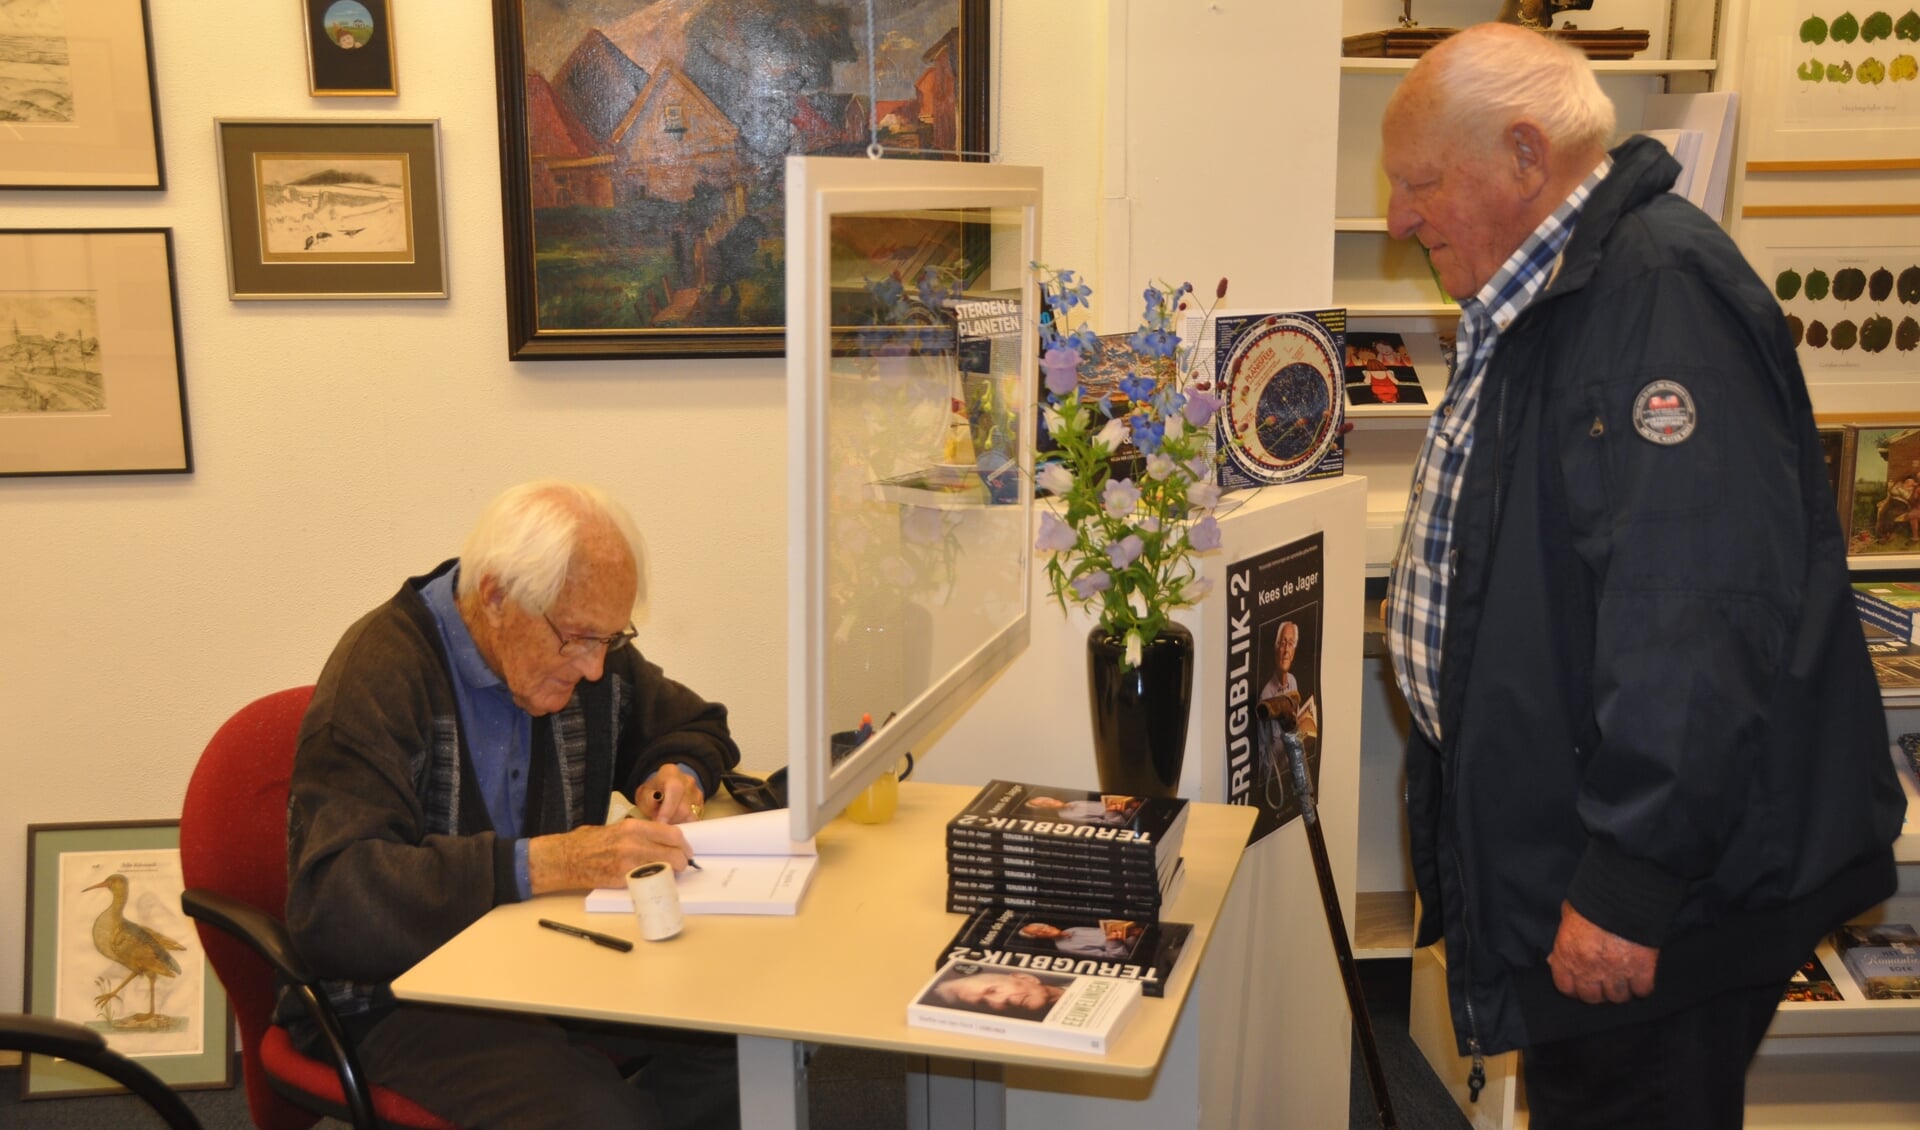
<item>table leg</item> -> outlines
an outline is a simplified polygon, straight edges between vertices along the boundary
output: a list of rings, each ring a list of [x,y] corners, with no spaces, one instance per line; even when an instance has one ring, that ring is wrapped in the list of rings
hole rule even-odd
[[[742,1035],[737,1038],[742,1125],[757,1130],[807,1130],[809,1122],[806,1052],[805,1043],[781,1039]]]
[[[909,1130],[1004,1130],[1006,1125],[1004,1088],[1001,1068],[996,1064],[934,1058],[910,1057],[906,1079]]]

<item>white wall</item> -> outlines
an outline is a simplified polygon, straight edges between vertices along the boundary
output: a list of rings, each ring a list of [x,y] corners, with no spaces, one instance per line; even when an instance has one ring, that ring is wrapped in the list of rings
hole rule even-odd
[[[230,712],[262,693],[313,680],[339,631],[409,576],[453,554],[483,500],[515,481],[548,474],[598,481],[627,502],[650,541],[653,604],[640,644],[679,678],[730,706],[748,767],[766,771],[785,762],[784,380],[781,360],[510,363],[507,359],[491,9],[483,0],[410,0],[396,5],[400,96],[380,99],[309,98],[298,4],[206,4],[149,0],[168,187],[165,192],[0,192],[0,228],[172,227],[195,471],[192,475],[0,479],[0,991],[0,1010],[21,999],[26,825],[45,822],[174,818],[199,750]],[[426,302],[229,302],[212,123],[217,118],[440,118],[452,297]],[[1001,136],[1007,160],[1049,163],[1048,245],[1072,260],[1090,260],[1098,133],[1075,123],[1100,97],[1102,0],[1010,5]]]
[[[262,693],[313,680],[339,630],[413,574],[451,555],[483,500],[510,483],[545,474],[596,480],[625,500],[650,540],[653,605],[640,644],[680,679],[730,706],[749,769],[768,770],[785,761],[784,378],[780,359],[509,363],[506,352],[491,6],[481,0],[410,0],[396,5],[400,96],[380,99],[309,98],[298,5],[149,0],[168,186],[166,192],[0,192],[0,228],[172,227],[195,470],[193,475],[0,479],[0,990],[0,1010],[21,999],[26,826],[31,823],[172,818],[204,741],[232,711]],[[1131,295],[1149,274],[1206,283],[1232,274],[1236,301],[1306,303],[1324,298],[1330,267],[1331,174],[1314,171],[1332,145],[1333,21],[1260,0],[1004,0],[996,63],[1001,160],[1046,166],[1044,243],[1049,261],[1098,275],[1106,258],[1131,267],[1114,296]],[[213,122],[217,118],[440,118],[452,297],[428,302],[232,302],[227,299]],[[1114,154],[1102,147],[1118,97],[1134,124]],[[1278,114],[1305,118],[1276,137]]]

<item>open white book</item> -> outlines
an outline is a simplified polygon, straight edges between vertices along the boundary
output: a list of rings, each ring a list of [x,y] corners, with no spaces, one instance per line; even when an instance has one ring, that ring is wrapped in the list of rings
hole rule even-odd
[[[814,839],[796,842],[789,838],[790,814],[785,810],[771,810],[679,824],[700,869],[684,869],[675,877],[679,901],[684,914],[741,914],[794,915],[819,859]],[[595,889],[586,896],[585,909],[589,912],[634,912],[630,894],[624,887]]]

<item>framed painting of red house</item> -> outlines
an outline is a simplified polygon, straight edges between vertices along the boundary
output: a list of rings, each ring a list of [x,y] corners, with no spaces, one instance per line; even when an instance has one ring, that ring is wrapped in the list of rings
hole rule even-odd
[[[784,160],[789,155],[858,155],[875,143],[891,158],[972,159],[987,148],[988,0],[895,0],[880,6],[870,35],[866,5],[853,0],[494,0],[510,358],[517,360],[777,356],[784,352]]]

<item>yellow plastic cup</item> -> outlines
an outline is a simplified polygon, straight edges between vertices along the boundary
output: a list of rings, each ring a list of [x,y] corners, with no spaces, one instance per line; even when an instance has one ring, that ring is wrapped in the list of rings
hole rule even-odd
[[[899,782],[910,775],[914,763],[909,753],[901,762],[889,767],[876,777],[870,785],[855,797],[846,810],[846,815],[855,822],[866,824],[882,824],[891,820],[897,808]]]

